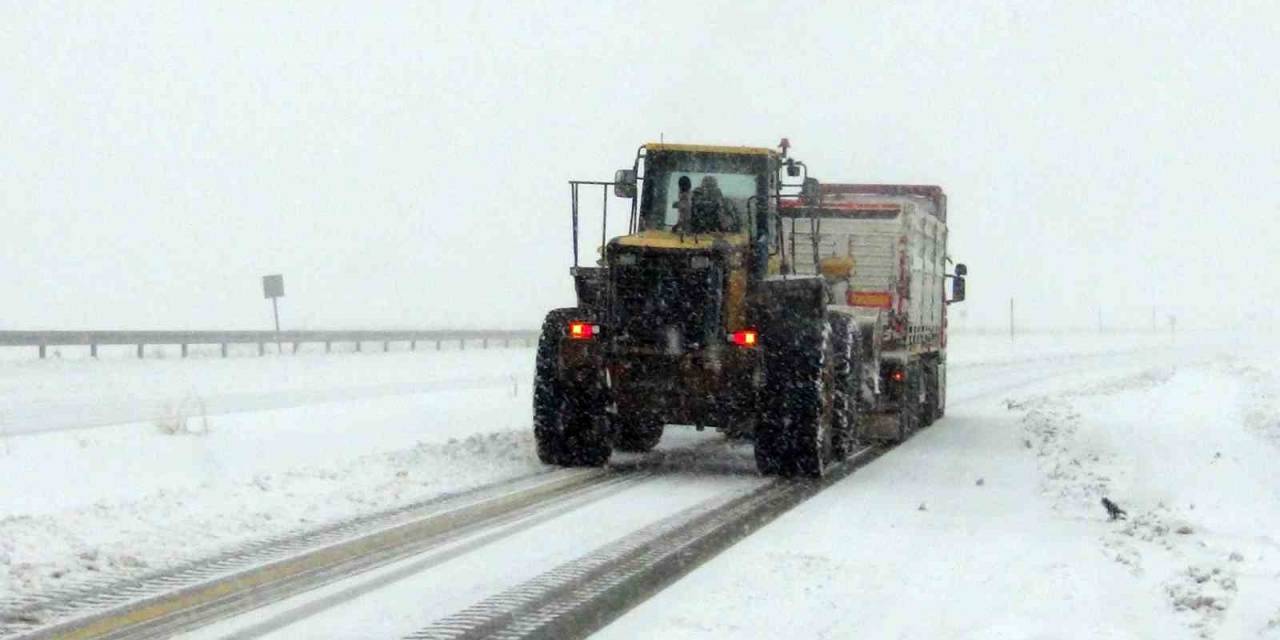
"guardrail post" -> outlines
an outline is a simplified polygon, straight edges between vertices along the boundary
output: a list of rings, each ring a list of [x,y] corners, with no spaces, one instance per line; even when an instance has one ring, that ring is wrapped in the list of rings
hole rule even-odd
[[[98,345],[95,343],[90,343],[90,354],[92,358],[98,358]]]
[[[137,357],[141,360],[144,356],[144,344],[138,344],[136,348]]]
[[[188,345],[184,342],[181,346],[181,357],[184,358],[188,357]]]
[[[459,349],[461,350],[465,350],[465,339],[459,339]]]
[[[486,337],[482,339],[482,349],[488,349],[489,343],[489,341],[487,337]]]
[[[47,348],[45,344],[41,344],[38,346],[39,356],[40,359],[46,359],[46,350]]]
[[[504,348],[509,348],[510,346],[510,338],[505,338],[503,344]]]
[[[441,340],[437,339],[435,342],[435,347],[437,351],[441,351]]]
[[[410,344],[409,344],[411,352],[412,351],[416,351],[416,340],[410,340]]]
[[[358,353],[362,352],[362,344],[360,341],[356,341],[355,344],[355,351]]]
[[[260,357],[265,355],[265,345],[263,342],[259,342],[258,345],[259,349],[258,349]]]
[[[299,345],[300,344],[298,341],[294,341],[292,347],[292,351],[293,355],[298,353]]]
[[[389,351],[390,345],[390,341],[384,341],[384,353]]]
[[[325,341],[325,352],[330,354],[331,350],[331,341]]]

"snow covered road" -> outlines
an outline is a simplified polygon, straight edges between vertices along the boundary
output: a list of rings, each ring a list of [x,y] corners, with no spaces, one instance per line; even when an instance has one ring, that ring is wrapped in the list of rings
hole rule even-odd
[[[726,501],[762,485],[766,481],[752,473],[750,451],[729,453],[736,461],[737,473],[726,473],[721,465],[713,473],[676,471],[638,482],[605,498],[529,524],[515,523],[511,533],[487,531],[477,535],[487,540],[462,555],[446,550],[418,556],[199,630],[185,636],[190,639],[331,637],[338,638],[400,638],[485,598],[525,582],[654,523],[704,503]],[[685,449],[706,438],[683,433],[673,446]]]
[[[948,418],[727,552],[604,631],[606,637],[802,636],[979,637],[1175,637],[1193,634],[1245,637],[1279,627],[1280,608],[1266,596],[1277,583],[1270,534],[1279,523],[1258,501],[1276,505],[1274,483],[1259,468],[1280,437],[1273,369],[1263,360],[1245,361],[1220,348],[1169,348],[1167,338],[1044,337],[1020,340],[967,336],[952,345]],[[257,538],[293,531],[540,470],[528,433],[528,350],[455,354],[337,356],[300,365],[279,359],[231,359],[222,373],[203,373],[185,362],[154,363],[188,375],[179,385],[143,367],[116,387],[144,389],[151,378],[159,395],[192,386],[211,396],[249,392],[269,403],[312,393],[324,403],[200,417],[191,433],[165,434],[155,421],[0,438],[0,471],[21,481],[0,489],[0,596],[20,597],[91,580],[155,570]],[[450,565],[371,589],[357,601],[299,617],[296,602],[220,628],[228,634],[267,629],[281,637],[328,628],[364,635],[340,620],[364,620],[384,634],[418,627],[555,564],[609,542],[683,504],[664,495],[704,498],[743,489],[751,477],[749,447],[729,447],[719,463],[686,453],[710,436],[674,428],[661,445],[673,463],[702,471],[588,509],[518,535]],[[1205,468],[1192,463],[1177,474],[1203,478],[1200,495],[1157,498],[1151,490],[1170,454],[1226,432],[1234,434]],[[1097,501],[1103,490],[1131,511],[1131,521],[1108,524]],[[1213,479],[1220,469],[1234,469],[1228,487],[1255,485],[1228,500]],[[1191,413],[1229,396],[1237,409],[1215,417]],[[1154,438],[1144,420],[1173,425],[1168,443]],[[294,367],[288,386],[257,367]],[[1244,522],[1209,511],[1216,495],[1222,512],[1258,514]],[[430,606],[406,612],[400,605],[435,593]],[[25,365],[28,379],[63,376]],[[494,380],[493,384],[454,388],[451,380]],[[396,621],[391,627],[369,623],[380,615]],[[360,392],[370,388],[394,389],[390,396]],[[7,405],[21,405],[22,393],[9,393]],[[1192,401],[1199,386],[1213,395]]]
[[[958,378],[947,418],[859,473],[794,510],[623,617],[598,635],[603,638],[658,637],[1089,638],[1280,637],[1280,479],[1275,464],[1279,417],[1273,366],[1245,365],[1214,350],[1183,351],[1174,359],[1167,353],[1145,354],[1009,387],[1008,391],[968,393]],[[1128,521],[1109,522],[1099,500],[1106,494],[1130,511]],[[1274,352],[1256,355],[1256,362],[1274,363]]]

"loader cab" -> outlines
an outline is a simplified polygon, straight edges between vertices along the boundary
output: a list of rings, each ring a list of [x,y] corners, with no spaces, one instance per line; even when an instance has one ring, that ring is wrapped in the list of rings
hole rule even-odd
[[[731,243],[748,245],[749,261],[748,271],[757,279],[766,275],[770,245],[776,246],[776,193],[778,186],[779,157],[776,151],[766,148],[651,143],[642,146],[636,169],[642,169],[642,183],[636,208],[635,231],[642,235],[675,235],[683,243],[692,237],[713,240],[721,238]],[[706,212],[709,200],[719,200],[718,204],[710,203],[719,213]],[[682,201],[686,209],[686,223],[680,225]],[[683,182],[690,191],[681,195]]]
[[[767,224],[761,224],[759,213],[765,210],[759,203],[767,202],[776,160],[774,151],[761,148],[663,144],[650,144],[645,146],[642,160],[644,168],[638,215],[638,231],[668,231],[680,233],[743,234],[753,237],[763,228],[767,234]],[[680,228],[682,199],[694,210],[692,228]],[[706,208],[713,198],[719,200],[720,220],[706,213]],[[691,193],[682,194],[682,182]]]

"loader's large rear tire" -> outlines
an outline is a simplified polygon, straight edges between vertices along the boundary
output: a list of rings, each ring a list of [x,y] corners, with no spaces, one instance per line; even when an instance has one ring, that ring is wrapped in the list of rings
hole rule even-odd
[[[560,367],[559,354],[562,341],[566,339],[568,323],[580,315],[577,309],[557,309],[548,313],[541,332],[537,351],[533,397],[533,413],[534,431],[538,457],[543,463],[564,466],[601,466],[609,459],[611,450],[600,423],[603,408],[597,381],[583,385],[567,385]]]
[[[641,453],[651,451],[659,442],[664,432],[664,425],[656,420],[641,418],[620,418],[617,423],[615,447],[621,451]]]
[[[823,474],[832,457],[832,425],[834,361],[830,325],[824,320],[792,319],[768,328],[762,342],[764,353],[764,393],[762,399],[762,418],[756,434],[755,457],[759,472],[768,475],[819,477]]]
[[[857,435],[859,418],[858,397],[860,390],[861,359],[859,355],[861,346],[856,322],[848,316],[833,314],[831,323],[833,351],[834,355],[832,437],[831,457],[833,461],[844,461],[857,447]]]

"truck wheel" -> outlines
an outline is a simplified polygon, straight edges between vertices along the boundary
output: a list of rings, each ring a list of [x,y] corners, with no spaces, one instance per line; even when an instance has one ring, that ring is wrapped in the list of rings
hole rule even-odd
[[[537,350],[533,396],[533,424],[538,457],[543,463],[564,466],[601,466],[608,460],[611,450],[603,434],[596,423],[599,415],[599,402],[592,402],[590,390],[570,387],[563,379],[559,364],[559,353],[568,325],[579,313],[577,309],[557,309],[548,313],[543,325]]]
[[[937,394],[936,419],[940,419],[945,416],[947,395],[947,384],[946,367],[945,360],[935,363],[938,383]]]
[[[617,429],[616,448],[621,451],[641,453],[651,451],[659,442],[663,434],[664,428],[663,424],[654,420],[633,419],[621,419]]]
[[[920,423],[922,428],[930,426],[940,415],[939,377],[938,366],[935,361],[930,360],[922,363],[921,367],[925,398],[924,405],[921,410]]]
[[[834,366],[830,325],[825,321],[782,322],[764,337],[764,382],[763,415],[756,437],[755,456],[758,469],[764,474],[821,476],[832,457],[832,393]]]
[[[834,375],[831,454],[834,461],[844,461],[856,446],[859,416],[858,405],[861,365],[859,354],[860,345],[856,323],[848,316],[834,315],[832,319],[832,340],[834,356]]]
[[[898,413],[896,442],[903,442],[921,428],[921,412],[922,404],[920,398],[922,379],[922,367],[918,364],[911,364],[906,367],[906,379],[900,406]]]

